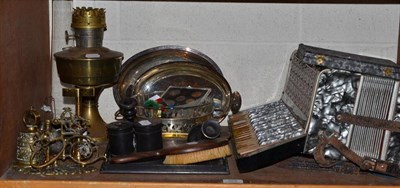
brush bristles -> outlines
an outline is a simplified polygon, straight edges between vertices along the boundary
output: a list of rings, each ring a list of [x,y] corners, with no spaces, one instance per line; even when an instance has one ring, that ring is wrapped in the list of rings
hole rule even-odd
[[[229,145],[224,145],[226,146],[223,146],[211,149],[200,151],[182,154],[174,155],[167,155],[163,163],[164,164],[189,164],[206,161],[225,157],[231,155],[231,151],[230,150]]]

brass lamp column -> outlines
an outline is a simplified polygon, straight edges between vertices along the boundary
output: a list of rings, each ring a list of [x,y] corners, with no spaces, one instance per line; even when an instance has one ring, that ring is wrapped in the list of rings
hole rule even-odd
[[[61,51],[54,54],[57,66],[57,69],[61,82],[73,85],[73,88],[63,88],[63,96],[70,97],[75,97],[76,101],[76,114],[88,120],[89,124],[88,132],[91,137],[98,140],[106,140],[106,124],[99,114],[98,107],[98,100],[100,95],[104,88],[110,87],[116,83],[121,64],[123,58],[123,54],[109,49],[102,46],[103,34],[106,29],[105,16],[105,9],[79,7],[74,9],[71,26],[74,31],[74,35],[69,35],[66,31],[66,41],[68,45],[68,39],[75,39],[76,43],[76,47],[69,47]]]

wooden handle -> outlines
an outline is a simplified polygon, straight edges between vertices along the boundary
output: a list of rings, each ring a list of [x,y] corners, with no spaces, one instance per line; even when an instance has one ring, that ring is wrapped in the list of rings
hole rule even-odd
[[[174,147],[167,148],[158,150],[143,152],[135,152],[131,154],[123,156],[112,157],[111,159],[111,163],[125,163],[137,161],[143,159],[151,158],[156,157],[160,157],[168,155],[174,155],[188,153],[210,149],[226,145],[228,144],[228,140],[226,139],[217,139],[213,140],[203,140],[196,142],[190,142]]]

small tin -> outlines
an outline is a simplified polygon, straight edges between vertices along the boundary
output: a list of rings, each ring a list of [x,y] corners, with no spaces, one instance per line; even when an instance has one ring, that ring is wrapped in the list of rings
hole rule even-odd
[[[154,150],[161,149],[163,148],[162,135],[162,123],[160,119],[138,119],[134,121],[135,138],[136,144],[136,150],[137,152],[150,151]]]
[[[109,141],[109,151],[111,155],[125,155],[134,152],[135,149],[134,144],[134,134],[133,123],[128,121],[116,121],[116,122],[109,123],[107,128]]]

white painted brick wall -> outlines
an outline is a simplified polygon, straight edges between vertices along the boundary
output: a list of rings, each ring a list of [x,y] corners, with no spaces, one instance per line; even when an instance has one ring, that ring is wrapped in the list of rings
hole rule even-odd
[[[64,37],[64,30],[69,29],[71,11],[71,7],[80,6],[106,8],[107,29],[104,39],[104,46],[114,50],[123,52],[126,59],[143,50],[160,45],[182,45],[196,49],[204,53],[214,60],[222,70],[225,77],[229,82],[233,90],[237,90],[242,94],[243,102],[243,108],[254,106],[279,98],[284,85],[290,54],[301,43],[354,53],[396,60],[400,9],[400,5],[338,5],[316,4],[283,4],[231,3],[198,3],[164,2],[108,1],[53,1],[53,52],[59,51],[65,46]],[[113,121],[113,115],[118,108],[114,101],[112,89],[108,88],[101,94],[99,105],[100,113],[107,123]],[[55,66],[53,66],[53,97],[55,97],[58,113],[65,106],[72,106],[73,100],[62,97],[61,92],[63,86],[60,83]]]

